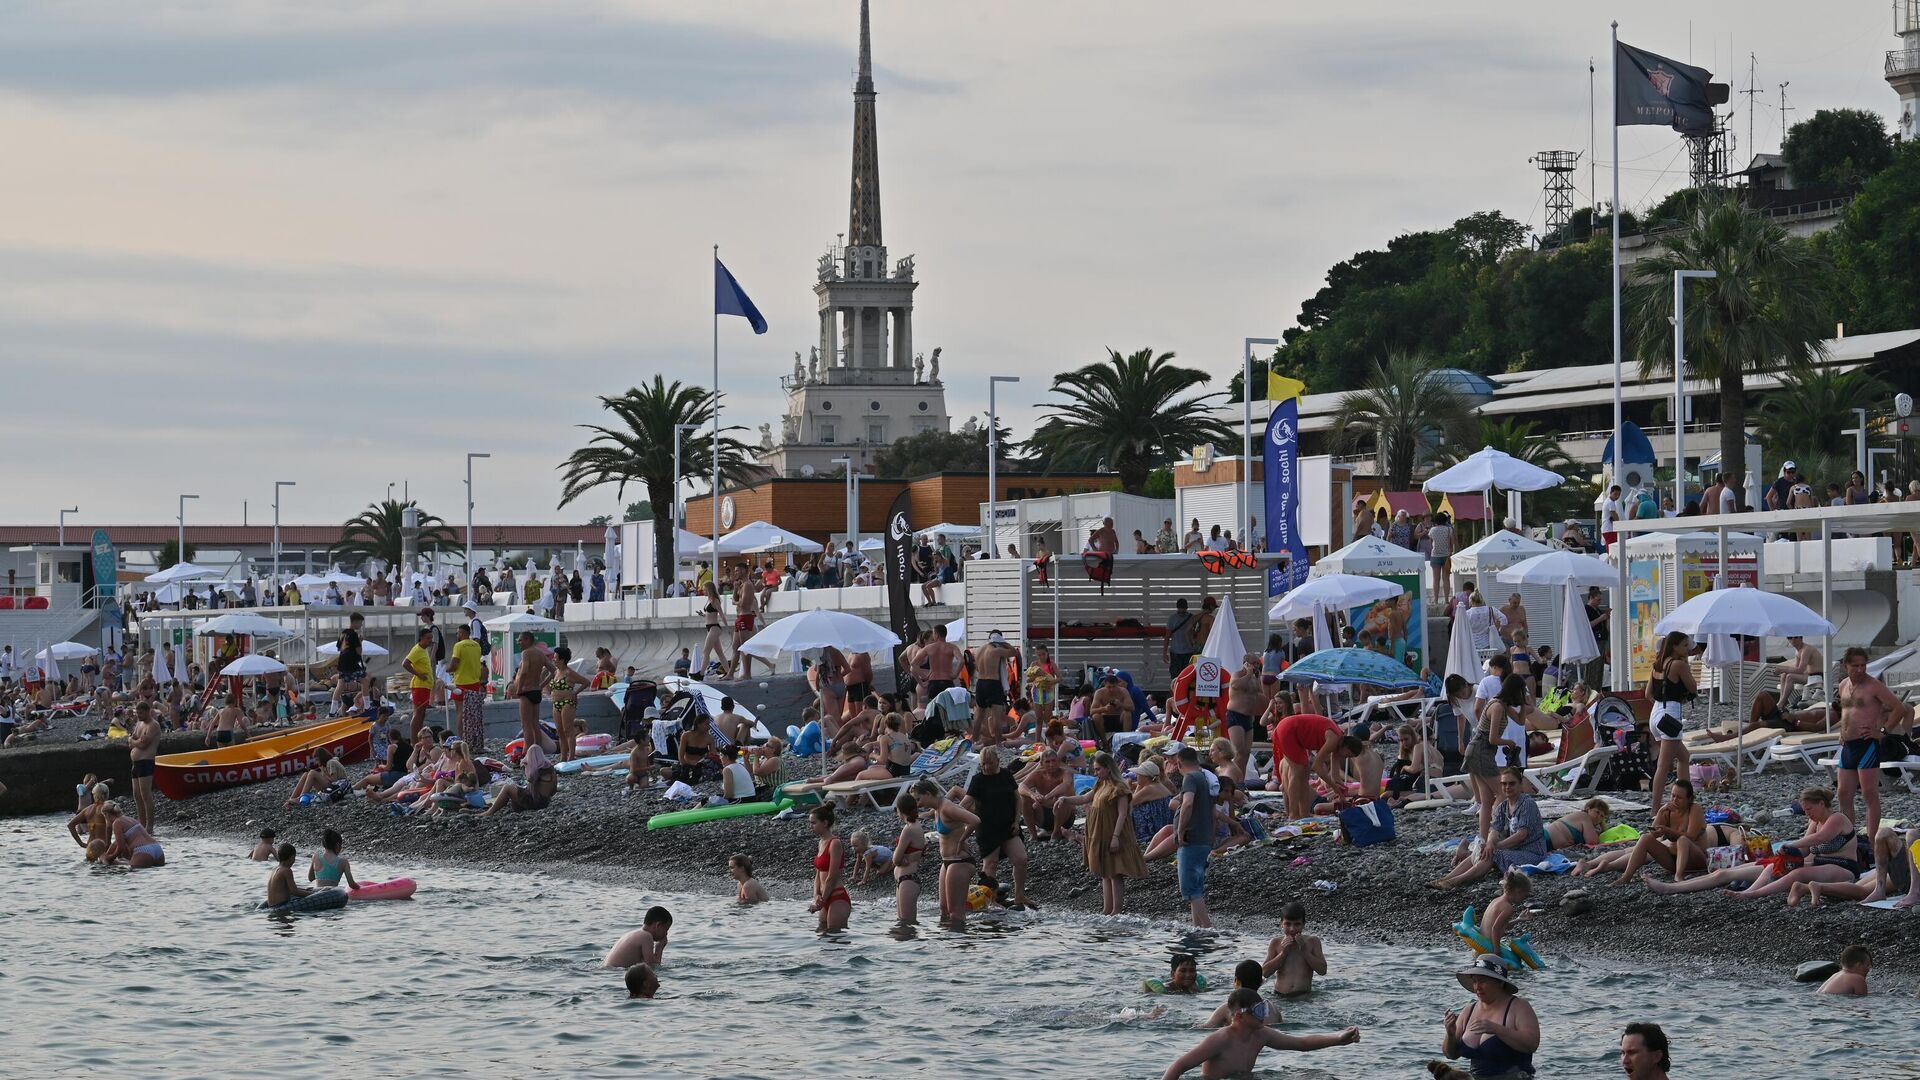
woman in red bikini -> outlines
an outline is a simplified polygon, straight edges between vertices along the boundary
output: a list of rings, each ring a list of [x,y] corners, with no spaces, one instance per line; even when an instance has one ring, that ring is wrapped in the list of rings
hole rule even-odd
[[[820,844],[814,862],[814,901],[808,910],[819,914],[818,930],[822,932],[839,932],[847,927],[851,909],[851,899],[843,880],[846,855],[845,842],[832,833],[835,817],[832,805],[822,803],[810,812],[810,826]]]

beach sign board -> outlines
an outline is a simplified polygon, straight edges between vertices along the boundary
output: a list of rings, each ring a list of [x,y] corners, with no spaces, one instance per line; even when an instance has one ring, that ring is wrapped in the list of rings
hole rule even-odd
[[[1197,657],[1193,662],[1195,674],[1194,695],[1199,698],[1213,699],[1222,696],[1222,676],[1220,660],[1208,657]]]

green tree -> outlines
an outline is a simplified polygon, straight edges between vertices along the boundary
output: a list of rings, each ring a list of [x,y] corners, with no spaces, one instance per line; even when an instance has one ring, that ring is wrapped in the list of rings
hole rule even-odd
[[[1210,381],[1208,373],[1175,365],[1173,352],[1156,354],[1150,347],[1125,356],[1109,348],[1109,359],[1055,376],[1049,392],[1062,399],[1040,423],[1030,443],[1049,472],[1102,469],[1118,475],[1123,492],[1141,493],[1150,472],[1197,444],[1229,442],[1236,434],[1212,415],[1213,403],[1223,395],[1192,392]]]
[[[667,381],[660,375],[620,396],[601,396],[598,401],[613,416],[607,425],[579,425],[593,434],[587,446],[575,450],[560,466],[563,487],[559,507],[563,507],[590,490],[612,483],[622,498],[629,483],[642,485],[652,512],[658,580],[672,581],[675,567],[672,509],[676,484],[686,477],[709,477],[717,455],[721,483],[748,483],[756,476],[746,445],[730,434],[740,427],[722,428],[717,439],[711,428],[719,398],[706,389]],[[676,426],[685,424],[697,425],[698,431],[687,431],[681,442],[681,475],[674,474]]]
[[[1893,145],[1883,119],[1878,113],[1859,109],[1820,109],[1810,118],[1792,126],[1782,146],[1782,156],[1796,186],[1851,187],[1867,179],[1893,163]]]
[[[1852,333],[1882,332],[1920,326],[1920,141],[1903,146],[1891,165],[1874,176],[1847,207],[1839,227],[1821,238],[1832,253],[1844,299],[1844,315]]]
[[[1743,461],[1746,414],[1745,376],[1805,365],[1821,355],[1831,309],[1823,285],[1830,268],[1813,246],[1743,207],[1731,195],[1704,200],[1683,228],[1666,235],[1663,249],[1630,267],[1623,304],[1630,346],[1644,376],[1672,372],[1672,274],[1679,269],[1713,270],[1717,277],[1688,282],[1685,332],[1689,375],[1717,384],[1720,419],[1720,460]]]
[[[590,517],[586,523],[587,527],[593,527],[602,528],[612,523],[612,516],[609,514],[601,514]]]
[[[1140,492],[1142,496],[1149,498],[1172,500],[1176,491],[1172,467],[1163,466],[1154,469],[1150,472]]]
[[[643,500],[626,504],[622,519],[623,522],[650,521],[653,517],[653,511],[651,505]]]
[[[1604,238],[1531,254],[1520,260],[1511,283],[1508,329],[1512,344],[1506,354],[1505,371],[1599,363],[1610,356],[1611,344],[1610,242]]]
[[[933,430],[920,432],[898,440],[875,455],[874,474],[881,478],[913,478],[946,471],[982,472],[987,468],[987,433],[983,427],[957,432]]]
[[[411,500],[403,502],[389,499],[369,504],[367,509],[342,525],[340,537],[331,550],[333,558],[358,562],[378,560],[391,566],[401,562],[403,512],[410,507],[418,511],[418,504]],[[457,551],[464,550],[445,521],[436,515],[419,512],[416,552]]]
[[[1332,421],[1337,451],[1371,450],[1389,491],[1408,490],[1414,474],[1444,444],[1457,441],[1469,418],[1467,404],[1440,373],[1440,366],[1428,356],[1398,352],[1375,364],[1373,377],[1365,388],[1345,394]]]
[[[175,565],[183,560],[179,556],[177,539],[171,539],[163,542],[156,556],[157,569],[163,570]],[[184,561],[191,562],[196,554],[196,546],[189,542],[186,546],[186,556]]]
[[[1791,458],[1801,465],[1800,474],[1817,483],[1840,480],[1851,470],[1855,444],[1853,436],[1841,432],[1853,423],[1851,409],[1883,410],[1894,394],[1892,387],[1867,370],[1838,371],[1823,368],[1784,374],[1781,386],[1766,396],[1756,411],[1756,427],[1771,457]],[[1825,459],[1847,462],[1838,472],[1830,468],[1817,470],[1811,463]]]

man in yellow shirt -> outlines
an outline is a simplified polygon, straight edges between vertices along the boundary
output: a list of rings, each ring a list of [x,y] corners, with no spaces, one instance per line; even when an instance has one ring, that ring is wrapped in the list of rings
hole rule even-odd
[[[459,705],[459,735],[473,754],[483,752],[485,739],[484,726],[485,678],[480,643],[472,637],[471,623],[458,628],[458,639],[451,650],[450,671]]]
[[[422,627],[417,635],[416,644],[408,652],[402,664],[409,675],[413,714],[410,741],[417,741],[426,724],[426,717],[435,681],[431,655],[432,631],[431,627]]]

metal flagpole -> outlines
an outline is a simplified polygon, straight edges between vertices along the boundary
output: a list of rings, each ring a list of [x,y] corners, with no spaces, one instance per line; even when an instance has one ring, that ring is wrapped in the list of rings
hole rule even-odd
[[[720,587],[717,572],[718,544],[720,533],[720,504],[718,455],[719,417],[718,305],[715,303],[713,315],[713,343],[712,366],[713,387],[712,416],[712,443],[710,447],[711,477],[710,507],[711,511],[711,538],[712,548],[709,560],[709,573],[717,593]],[[718,266],[717,244],[713,246],[713,262]]]
[[[1619,476],[1622,457],[1623,401],[1623,361],[1622,288],[1620,258],[1620,159],[1618,127],[1619,76],[1618,25],[1617,20],[1611,24],[1612,76],[1615,115],[1610,127],[1612,138],[1611,274],[1613,386],[1612,477]],[[1627,662],[1628,572],[1625,535],[1618,531],[1619,515],[1615,513],[1617,548],[1614,553],[1617,572],[1617,589],[1610,618],[1613,672],[1612,687],[1616,692],[1627,691],[1631,683]],[[1606,497],[1608,479],[1603,478],[1602,497]]]

